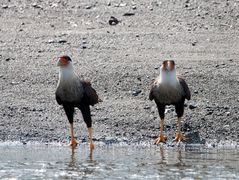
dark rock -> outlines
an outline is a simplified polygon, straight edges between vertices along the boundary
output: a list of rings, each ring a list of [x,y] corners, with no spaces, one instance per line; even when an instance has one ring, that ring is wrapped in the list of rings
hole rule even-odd
[[[189,105],[189,109],[193,109],[197,108],[197,107],[196,103],[190,103]]]
[[[196,90],[195,89],[194,94],[198,94],[198,91]]]
[[[135,10],[137,9],[136,6],[132,6],[132,9]]]
[[[134,16],[135,14],[136,13],[127,12],[129,13],[124,13],[123,16]]]
[[[66,43],[68,41],[64,40],[60,40],[57,42],[61,44],[62,43]]]
[[[133,97],[134,96],[138,96],[142,91],[140,90],[136,90],[132,92]]]
[[[109,22],[110,25],[117,25],[119,22],[120,21],[116,18],[112,16],[111,15]]]
[[[10,61],[12,59],[10,58],[6,58],[5,61]]]
[[[85,9],[90,9],[94,6],[90,5],[88,6],[86,6]]]
[[[32,7],[36,8],[41,9],[43,8],[39,5],[35,3],[33,3],[32,6]]]
[[[196,42],[194,42],[193,41],[192,46],[194,46],[198,43]]]
[[[227,115],[225,116],[230,116],[231,113],[229,112],[224,113]]]
[[[159,70],[159,66],[157,66],[153,68],[157,70],[158,68]]]
[[[145,106],[144,109],[150,109],[150,106]]]
[[[7,9],[9,7],[6,5],[2,5],[2,9]]]

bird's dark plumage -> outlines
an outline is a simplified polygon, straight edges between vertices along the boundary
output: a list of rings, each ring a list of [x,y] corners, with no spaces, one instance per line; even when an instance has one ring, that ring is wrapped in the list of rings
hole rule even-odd
[[[73,119],[75,106],[81,110],[84,122],[85,122],[88,128],[89,132],[90,141],[91,145],[91,149],[93,148],[92,139],[92,122],[90,109],[90,105],[92,106],[101,101],[98,96],[95,90],[91,85],[90,81],[81,80],[78,75],[74,72],[74,70],[71,58],[68,56],[62,56],[58,61],[58,66],[60,66],[59,80],[55,94],[56,100],[58,104],[63,106],[65,112],[69,122],[71,125],[71,145],[75,145],[77,144],[75,138],[74,140],[73,125]]]
[[[163,62],[162,66],[160,68],[160,74],[159,78],[156,79],[151,86],[149,97],[150,100],[154,100],[157,106],[159,114],[161,121],[161,132],[160,136],[156,140],[156,145],[160,142],[164,142],[166,141],[166,137],[162,134],[163,130],[163,125],[165,114],[165,109],[166,105],[173,105],[175,106],[175,110],[178,118],[178,128],[180,125],[180,119],[183,115],[184,111],[184,105],[185,99],[190,100],[191,98],[191,94],[187,84],[183,78],[179,77],[176,76],[175,63],[175,62],[171,60],[168,60]],[[181,140],[184,138],[183,137],[179,128],[178,133],[176,137],[177,140]]]

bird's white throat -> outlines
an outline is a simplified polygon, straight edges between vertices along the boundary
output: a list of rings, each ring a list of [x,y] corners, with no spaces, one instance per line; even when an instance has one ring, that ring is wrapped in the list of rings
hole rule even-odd
[[[162,67],[160,68],[159,83],[171,85],[173,86],[178,84],[178,80],[176,76],[176,69],[174,69],[170,71],[164,71]]]
[[[61,97],[63,99],[66,101],[70,102],[79,101],[81,98],[83,94],[83,88],[79,77],[75,72],[73,67],[71,63],[66,66],[64,66],[60,67],[59,78],[58,84],[57,87],[57,91],[58,93]]]
[[[74,71],[73,65],[70,63],[66,66],[60,67],[59,76],[59,80],[62,81],[70,81],[76,78],[78,78],[78,76]]]

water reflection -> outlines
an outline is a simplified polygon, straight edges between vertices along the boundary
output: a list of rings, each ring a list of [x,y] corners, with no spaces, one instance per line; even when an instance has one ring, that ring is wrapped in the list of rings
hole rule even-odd
[[[239,166],[238,162],[239,154],[238,150],[219,150],[197,149],[177,147],[169,148],[165,146],[154,146],[150,147],[138,146],[97,146],[94,151],[90,152],[87,145],[81,145],[76,148],[62,147],[45,147],[41,146],[37,147],[28,146],[18,147],[0,147],[0,178],[33,179],[73,179],[79,177],[83,178],[106,179],[124,178],[143,179],[182,179],[180,178],[206,179],[215,178],[234,179],[238,178]]]

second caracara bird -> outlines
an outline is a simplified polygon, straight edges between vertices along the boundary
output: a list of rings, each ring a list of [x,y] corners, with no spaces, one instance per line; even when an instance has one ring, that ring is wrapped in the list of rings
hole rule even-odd
[[[56,92],[55,91],[56,99],[56,100],[58,104],[63,106],[65,112],[70,124],[70,132],[71,138],[70,145],[75,147],[78,143],[74,137],[73,120],[74,111],[75,107],[79,108],[81,110],[84,121],[86,124],[88,129],[90,145],[90,149],[93,150],[94,146],[92,140],[92,122],[90,109],[90,105],[93,105],[92,106],[101,101],[98,96],[95,90],[91,87],[91,83],[90,82],[81,80],[74,70],[71,58],[68,56],[64,56],[60,57],[57,64],[60,68],[59,75],[59,79]]]
[[[176,76],[176,73],[175,62],[171,60],[165,60],[160,68],[160,74],[158,78],[156,79],[152,85],[150,92],[149,97],[150,100],[154,100],[157,106],[159,114],[161,120],[160,125],[160,133],[159,137],[155,140],[155,144],[159,144],[161,142],[166,142],[167,138],[163,133],[164,126],[165,108],[166,105],[174,105],[176,110],[177,118],[177,129],[176,136],[174,141],[179,142],[184,140],[185,139],[181,131],[181,117],[183,116],[184,110],[184,105],[185,99],[190,100],[191,96],[191,94],[187,84],[184,79],[181,78]]]

